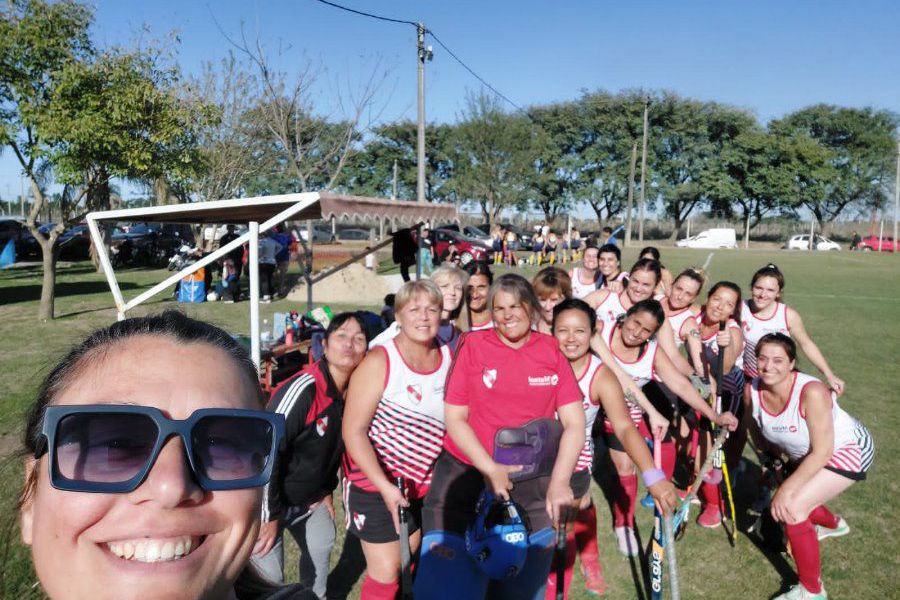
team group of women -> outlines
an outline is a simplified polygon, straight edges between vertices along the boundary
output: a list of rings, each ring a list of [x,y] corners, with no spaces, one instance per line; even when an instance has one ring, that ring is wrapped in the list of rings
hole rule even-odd
[[[875,454],[871,435],[835,401],[845,389],[793,310],[781,301],[785,276],[772,264],[754,273],[746,301],[738,284],[720,280],[701,298],[706,279],[698,268],[672,275],[649,247],[626,274],[617,246],[585,247],[582,263],[569,272],[549,266],[529,280],[510,272],[495,279],[488,265],[442,266],[429,279],[405,283],[394,298],[396,323],[372,340],[359,313],[341,313],[325,332],[324,357],[275,388],[266,411],[256,410],[255,375],[242,350],[220,330],[176,314],[132,319],[97,333],[64,359],[45,383],[27,426],[28,482],[21,501],[23,539],[32,546],[38,576],[52,598],[97,597],[127,581],[142,598],[159,591],[142,584],[151,573],[193,598],[344,598],[363,570],[362,599],[392,599],[411,592],[417,598],[552,598],[558,585],[568,589],[578,554],[587,591],[602,595],[606,587],[599,557],[597,513],[589,488],[593,474],[610,504],[618,550],[629,557],[639,553],[634,520],[639,476],[658,510],[671,513],[686,495],[672,483],[677,463],[698,471],[716,428],[728,429],[725,466],[735,474],[749,433],[758,455],[783,458],[787,466],[768,510],[787,536],[800,581],[779,599],[827,598],[820,576],[819,539],[847,534],[849,525],[824,505],[866,475]],[[710,529],[722,523],[721,469],[698,473],[703,508],[697,523]],[[176,382],[173,375],[186,360],[201,365],[232,361],[232,379]],[[282,536],[287,530],[301,547],[299,588],[274,587],[283,575]],[[333,499],[340,474],[347,533],[340,560],[329,575],[329,556],[336,537]],[[65,576],[75,570],[113,574],[77,595]],[[826,381],[795,370],[798,345]],[[559,528],[568,528],[567,555],[553,558]],[[405,543],[415,562],[414,579],[403,576]],[[138,405],[108,407],[124,397]]]

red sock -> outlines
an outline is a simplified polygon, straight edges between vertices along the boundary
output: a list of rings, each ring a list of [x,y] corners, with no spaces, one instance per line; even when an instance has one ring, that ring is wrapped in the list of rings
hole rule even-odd
[[[820,556],[819,545],[814,525],[808,519],[796,524],[784,524],[785,529],[797,569],[799,579],[803,586],[811,593],[817,593],[821,592],[820,569]]]
[[[572,532],[568,532],[566,537],[565,576],[564,598],[567,598],[573,574],[577,548],[575,542],[575,537]],[[556,556],[554,555],[550,571],[548,575],[547,586],[545,592],[545,600],[555,600],[556,596],[557,583],[557,567]]]
[[[367,574],[364,579],[361,589],[360,600],[395,600],[399,590],[399,582],[395,581],[390,583],[385,583],[379,582],[373,579]]]
[[[809,519],[813,525],[819,525],[831,529],[838,527],[839,521],[837,517],[823,504],[812,510],[809,516]]]
[[[588,507],[578,511],[574,525],[575,544],[581,557],[582,564],[587,564],[596,563],[599,569],[599,555],[597,525],[597,518],[595,506],[592,502]]]
[[[719,488],[717,484],[714,484],[707,481],[703,481],[700,491],[704,506],[711,505],[718,507],[720,506]]]
[[[661,442],[661,457],[662,469],[668,479],[671,481],[674,473],[676,461],[676,449],[674,441]]]
[[[614,491],[613,505],[614,527],[626,526],[634,527],[634,515],[637,493],[637,474],[630,474],[632,475],[619,476],[619,484]]]

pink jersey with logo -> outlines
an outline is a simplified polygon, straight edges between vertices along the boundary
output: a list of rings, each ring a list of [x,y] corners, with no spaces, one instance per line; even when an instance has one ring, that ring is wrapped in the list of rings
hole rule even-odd
[[[779,414],[770,413],[763,404],[759,389],[760,379],[755,377],[751,383],[752,415],[766,440],[782,448],[792,461],[800,461],[810,452],[811,441],[806,419],[801,404],[803,390],[808,384],[821,381],[809,375],[795,372],[788,402]],[[828,466],[850,472],[865,472],[874,458],[874,445],[867,429],[840,407],[832,393],[832,413],[834,432],[833,452]]]
[[[744,302],[741,310],[742,326],[745,343],[743,359],[743,369],[747,377],[754,377],[758,375],[755,349],[758,342],[764,335],[771,333],[780,333],[790,336],[787,318],[787,306],[782,303],[777,303],[774,314],[766,320],[756,316],[751,312],[748,303]]]
[[[416,371],[406,363],[399,351],[395,339],[379,347],[386,353],[387,367],[382,397],[377,406],[368,431],[368,436],[381,466],[392,479],[402,475],[406,480],[410,497],[422,499],[430,486],[433,465],[441,450],[444,436],[444,389],[452,358],[449,346],[440,345],[441,360],[435,370],[425,373]],[[347,455],[347,477],[352,485],[367,491],[378,491]]]

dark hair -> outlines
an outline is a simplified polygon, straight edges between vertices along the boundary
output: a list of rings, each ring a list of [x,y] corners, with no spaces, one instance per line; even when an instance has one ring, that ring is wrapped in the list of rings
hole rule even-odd
[[[328,340],[335,331],[351,320],[355,320],[366,337],[367,342],[371,340],[373,336],[367,325],[365,317],[361,311],[346,311],[334,316],[331,320],[325,332],[325,340]]]
[[[700,285],[700,290],[705,284],[706,280],[704,270],[697,268],[689,267],[677,275],[673,281],[673,283],[682,277],[690,279],[696,282]]]
[[[484,261],[473,261],[466,265],[464,269],[470,277],[477,275],[482,275],[487,277],[489,285],[493,284],[493,274],[488,263]]]
[[[606,226],[602,228],[602,232],[604,233],[608,233],[607,232],[611,234],[613,230],[612,229],[611,227],[607,226]]]
[[[393,307],[395,302],[395,294],[391,293],[385,295],[384,300],[384,304],[388,306]]]
[[[597,254],[610,253],[614,254],[619,262],[621,262],[621,251],[617,245],[613,244],[605,244],[600,246]]]
[[[780,332],[773,332],[765,335],[760,338],[757,343],[754,352],[758,359],[763,345],[768,344],[775,344],[781,346],[791,361],[796,361],[796,344],[792,338]]]
[[[769,263],[754,274],[751,280],[751,288],[756,284],[757,280],[763,277],[769,277],[773,278],[777,281],[779,289],[776,299],[781,302],[783,292],[785,285],[785,280],[783,274],[775,264]]]
[[[638,271],[649,271],[655,275],[657,284],[661,279],[661,265],[657,260],[644,258],[638,260],[632,267],[629,273],[632,275]]]
[[[659,261],[661,256],[659,250],[655,247],[649,246],[642,249],[639,254],[639,257],[644,257],[645,254],[649,254],[653,260]]]
[[[24,451],[33,457],[41,443],[41,428],[47,406],[63,391],[91,364],[97,364],[113,346],[129,339],[141,336],[152,336],[167,337],[184,344],[204,343],[224,351],[232,360],[237,369],[255,395],[260,407],[264,407],[264,399],[259,384],[258,371],[247,350],[228,333],[212,324],[193,319],[175,310],[166,310],[161,314],[127,319],[97,330],[92,333],[59,361],[42,382],[35,401],[27,416],[23,441]],[[30,496],[36,480],[32,479],[26,482],[20,500],[20,504]]]
[[[742,295],[741,288],[735,283],[728,281],[719,281],[708,291],[707,299],[708,299],[721,288],[726,288],[736,293],[737,298],[731,318],[740,325],[741,319]]]
[[[588,321],[591,335],[596,331],[596,313],[584,300],[576,298],[567,298],[555,306],[553,310],[553,318],[551,330],[555,331],[556,322],[560,314],[568,310],[580,311],[584,313]]]
[[[657,322],[657,329],[662,326],[665,320],[665,312],[660,302],[652,298],[648,298],[632,305],[627,311],[621,321],[639,312],[645,312],[654,317]]]

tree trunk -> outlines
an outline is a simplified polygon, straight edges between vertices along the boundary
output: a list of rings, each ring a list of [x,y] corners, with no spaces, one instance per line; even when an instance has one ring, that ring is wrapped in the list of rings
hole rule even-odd
[[[57,252],[53,249],[55,238],[45,241],[39,240],[42,252],[42,284],[38,318],[45,322],[54,318],[55,306],[55,286],[57,258]]]
[[[743,216],[744,236],[744,247],[749,249],[750,225],[750,220],[751,214],[749,208],[745,207]]]
[[[94,210],[108,210],[110,207],[110,197],[109,176],[102,168],[96,185],[90,193],[89,191],[88,205],[93,207]],[[103,271],[97,252],[92,245],[91,254],[91,258],[97,273],[102,273]],[[101,231],[104,245],[108,247],[108,228],[101,226]]]
[[[163,206],[169,204],[169,187],[164,177],[161,176],[154,179],[153,185],[155,202],[155,206]]]

